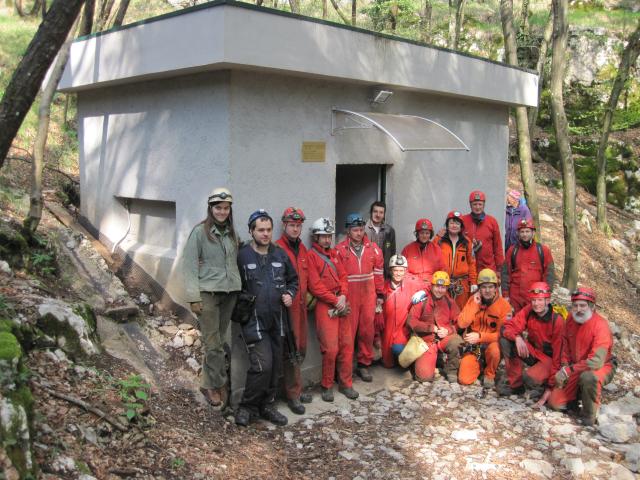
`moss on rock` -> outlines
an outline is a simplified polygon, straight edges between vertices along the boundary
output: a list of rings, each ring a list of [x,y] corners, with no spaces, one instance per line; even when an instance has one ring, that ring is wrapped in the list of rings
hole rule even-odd
[[[3,361],[13,362],[18,360],[22,355],[22,349],[16,337],[10,332],[4,331],[0,331],[0,361],[5,360]]]

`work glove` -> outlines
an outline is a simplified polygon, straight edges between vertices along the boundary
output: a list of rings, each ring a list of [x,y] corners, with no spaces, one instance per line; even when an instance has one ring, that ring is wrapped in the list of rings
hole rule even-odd
[[[476,285],[471,285],[470,289],[470,293],[472,294],[476,292],[478,290],[478,286]]]
[[[568,381],[570,373],[569,367],[561,367],[555,375],[555,379],[556,385],[559,388],[564,388],[564,387]]]
[[[417,291],[419,292],[414,293],[411,299],[411,301],[412,305],[416,305],[424,301],[428,298],[427,293],[423,290]]]
[[[607,350],[604,348],[599,348],[590,359],[588,359],[586,363],[588,367],[592,370],[598,370],[604,366]]]

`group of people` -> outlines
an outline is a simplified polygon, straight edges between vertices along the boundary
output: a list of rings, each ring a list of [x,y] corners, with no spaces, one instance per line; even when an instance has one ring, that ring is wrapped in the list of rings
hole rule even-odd
[[[285,425],[288,419],[274,407],[277,394],[283,386],[289,410],[302,415],[313,395],[303,391],[300,368],[306,354],[309,310],[314,309],[317,336],[322,356],[322,401],[334,402],[334,383],[349,400],[360,396],[353,386],[353,373],[366,382],[372,382],[371,366],[379,350],[384,367],[395,367],[414,339],[420,342],[421,350],[409,366],[415,381],[432,381],[438,366],[447,380],[469,386],[482,376],[483,388],[496,388],[500,395],[522,394],[527,390],[554,409],[567,409],[581,400],[583,422],[595,423],[602,387],[613,377],[612,338],[607,321],[595,312],[595,292],[584,286],[572,294],[571,312],[566,319],[555,311],[550,299],[554,278],[553,257],[548,247],[535,241],[535,225],[516,191],[508,192],[506,224],[517,213],[517,222],[505,226],[505,254],[497,220],[485,212],[486,195],[480,191],[470,192],[470,213],[450,212],[437,233],[429,219],[421,218],[415,223],[415,240],[396,253],[395,230],[385,222],[386,205],[380,201],[373,202],[367,222],[359,213],[348,214],[345,222],[346,238],[333,247],[336,228],[332,219],[322,217],[311,223],[311,247],[307,249],[301,239],[305,215],[300,208],[288,207],[281,216],[283,236],[273,243],[274,220],[263,208],[252,213],[247,222],[251,240],[241,247],[233,223],[231,191],[216,187],[208,198],[206,219],[193,228],[184,250],[186,299],[199,320],[204,348],[200,391],[213,407],[226,404],[229,389],[224,357],[231,317],[238,322],[249,362],[243,395],[235,414],[235,423],[244,427],[259,416],[277,425]],[[507,380],[495,385],[496,370],[504,357]]]

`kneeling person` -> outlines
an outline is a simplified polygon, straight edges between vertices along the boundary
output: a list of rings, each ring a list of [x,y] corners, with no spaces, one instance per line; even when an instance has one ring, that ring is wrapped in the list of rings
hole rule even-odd
[[[412,308],[408,318],[409,328],[419,334],[430,347],[415,363],[415,378],[419,381],[432,381],[434,377],[438,352],[446,353],[446,359],[444,371],[447,381],[456,382],[460,359],[459,348],[463,340],[456,332],[456,320],[459,314],[459,310],[455,302],[448,297],[447,289],[450,284],[449,275],[443,271],[435,271],[431,279],[431,295],[425,299],[422,305],[417,305]]]
[[[498,394],[505,396],[523,393],[526,387],[541,395],[550,376],[555,373],[553,366],[554,360],[559,363],[564,323],[562,316],[554,311],[550,302],[551,290],[547,282],[536,282],[531,285],[529,292],[530,304],[521,309],[512,319],[505,322],[500,340],[500,345],[506,368],[507,383],[498,387]],[[524,364],[529,365],[523,373]]]

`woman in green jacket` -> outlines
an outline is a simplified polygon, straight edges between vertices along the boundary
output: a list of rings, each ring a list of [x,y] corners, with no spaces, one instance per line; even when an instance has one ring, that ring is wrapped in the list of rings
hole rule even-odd
[[[202,335],[204,354],[200,389],[206,400],[213,406],[219,406],[226,403],[228,394],[224,344],[228,340],[228,336],[231,315],[236,302],[237,293],[241,288],[241,282],[236,260],[239,241],[233,226],[232,206],[233,200],[230,190],[224,188],[215,188],[208,198],[207,217],[193,228],[185,247],[183,255],[186,299],[190,304],[192,312],[197,315]]]

